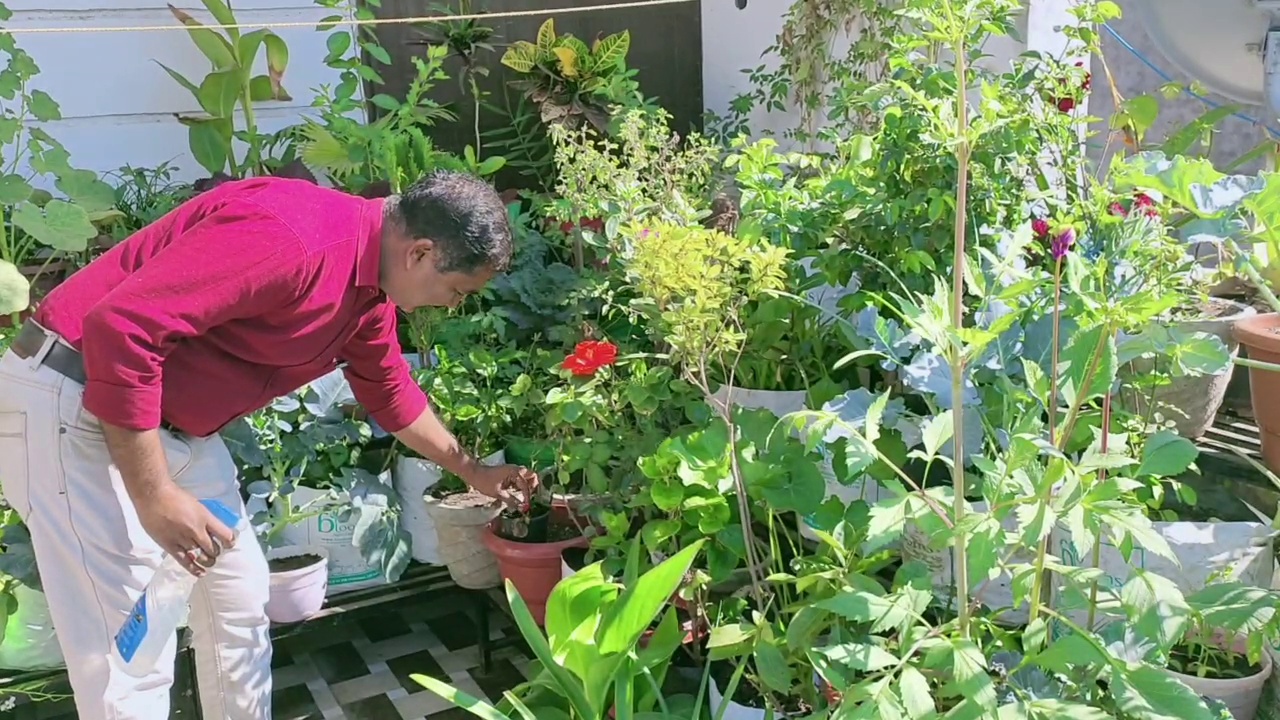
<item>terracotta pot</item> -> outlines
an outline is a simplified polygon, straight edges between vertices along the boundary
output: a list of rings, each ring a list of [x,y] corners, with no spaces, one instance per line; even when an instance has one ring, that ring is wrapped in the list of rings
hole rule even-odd
[[[328,553],[325,548],[317,546],[290,546],[270,549],[266,555],[268,562],[309,555],[316,556],[319,560],[307,566],[289,570],[271,572],[269,578],[269,597],[266,607],[266,614],[272,622],[284,624],[300,622],[309,618],[319,611],[324,604],[328,583]]]
[[[588,538],[581,537],[550,543],[525,543],[508,540],[497,535],[498,520],[490,523],[483,537],[484,545],[495,555],[501,576],[512,583],[539,625],[544,622],[547,599],[555,585],[562,579],[563,566],[561,554],[565,548],[588,545]]]
[[[1249,367],[1249,381],[1253,413],[1260,433],[1263,459],[1272,470],[1280,471],[1280,372]],[[1244,319],[1235,325],[1234,334],[1239,343],[1246,348],[1249,359],[1267,363],[1280,364],[1280,314],[1270,313]]]

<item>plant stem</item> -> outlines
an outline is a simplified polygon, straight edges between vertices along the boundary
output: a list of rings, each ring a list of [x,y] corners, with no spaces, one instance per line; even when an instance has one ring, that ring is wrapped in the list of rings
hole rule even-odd
[[[250,74],[246,73],[241,95],[241,101],[245,119],[246,135],[248,139],[248,148],[245,160],[245,167],[241,169],[241,178],[251,170],[256,173],[260,170],[261,162],[261,140],[257,133],[256,124],[251,92]],[[228,158],[234,172],[235,166],[232,146],[228,146]],[[231,120],[234,126],[234,119]]]
[[[964,411],[962,401],[965,362],[963,346],[957,342],[951,348],[951,366],[952,388],[951,402],[953,417],[953,508],[955,527],[954,573],[956,584],[959,629],[962,637],[969,636],[969,580],[967,570],[967,536],[962,523],[965,512],[964,433]],[[952,306],[951,310],[953,329],[957,332],[963,327],[964,313],[964,273],[966,259],[965,234],[967,219],[967,181],[970,150],[968,138],[966,58],[963,33],[958,31],[954,46],[957,93],[957,169],[956,212],[954,230]]]
[[[1055,263],[1054,280],[1054,303],[1052,329],[1051,361],[1050,376],[1050,391],[1047,403],[1050,443],[1056,445],[1056,417],[1058,410],[1058,369],[1060,349],[1061,291],[1061,279],[1062,261],[1060,257]]]
[[[1103,403],[1102,432],[1100,442],[1100,448],[1104,458],[1108,451],[1112,396],[1109,391],[1104,397]],[[1096,612],[1098,589],[1098,583],[1096,578],[1091,584],[1088,616],[1086,628],[1093,629]],[[1101,529],[1094,539],[1091,567],[1097,569],[1100,563]],[[1106,479],[1107,469],[1103,467],[1098,469],[1098,482],[1100,483]]]

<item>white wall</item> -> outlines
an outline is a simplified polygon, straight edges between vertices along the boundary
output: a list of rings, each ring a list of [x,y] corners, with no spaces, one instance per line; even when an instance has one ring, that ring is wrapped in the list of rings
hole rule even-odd
[[[153,166],[170,160],[179,167],[181,179],[193,180],[208,175],[189,155],[187,129],[176,121],[174,113],[197,113],[200,109],[194,98],[159,67],[157,59],[197,83],[208,73],[209,64],[184,31],[152,32],[17,34],[18,45],[31,54],[42,70],[32,85],[49,93],[61,105],[63,120],[48,123],[46,129],[67,147],[75,166],[107,173],[124,165]],[[5,26],[15,28],[179,25],[162,0],[7,0],[14,17]],[[301,113],[309,107],[319,84],[335,84],[337,74],[323,64],[327,34],[310,27],[276,29],[289,47],[290,61],[282,82],[293,101],[255,104],[259,128],[267,133],[297,122]],[[236,0],[232,3],[239,23],[316,21],[330,13],[306,0]],[[175,4],[201,21],[213,23],[199,0],[175,0]],[[259,52],[257,72],[265,72],[265,53]]]

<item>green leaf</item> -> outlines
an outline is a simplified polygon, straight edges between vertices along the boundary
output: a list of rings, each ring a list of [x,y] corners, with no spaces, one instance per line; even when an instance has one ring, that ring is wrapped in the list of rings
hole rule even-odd
[[[1137,476],[1174,477],[1186,471],[1198,456],[1198,450],[1192,442],[1170,431],[1162,430],[1151,436],[1147,441],[1143,449],[1142,462],[1137,472]]]
[[[1033,661],[1042,668],[1053,673],[1068,674],[1071,667],[1078,666],[1093,668],[1105,667],[1109,659],[1099,651],[1094,644],[1077,634],[1067,634],[1055,641],[1044,651],[1033,657]]]
[[[231,140],[227,132],[229,120],[223,119],[199,120],[190,122],[188,129],[189,135],[189,145],[193,156],[200,165],[212,174],[225,171],[228,163]]]
[[[352,39],[350,34],[346,32],[340,32],[329,35],[326,42],[328,52],[327,61],[331,61],[339,59],[345,56],[350,49],[352,44]]]
[[[273,88],[278,94],[281,90],[281,83],[288,64],[289,54],[288,48],[284,40],[274,33],[268,33],[264,38],[268,69],[268,74]]]
[[[1206,705],[1196,693],[1162,669],[1144,665],[1135,665],[1123,670],[1116,668],[1111,675],[1110,689],[1117,707],[1125,716],[1140,720],[1216,720]]]
[[[0,177],[0,205],[16,205],[29,199],[33,191],[32,187],[22,176],[15,174],[8,174]]]
[[[112,209],[115,205],[115,191],[110,185],[99,178],[92,170],[73,170],[62,174],[54,185],[73,202],[92,216]]]
[[[30,284],[26,278],[13,263],[0,259],[0,315],[8,315],[26,310],[30,305]]]
[[[933,715],[936,711],[931,689],[927,680],[923,674],[912,665],[908,664],[903,666],[899,679],[899,693],[903,700],[908,716],[913,720],[923,720]]]
[[[479,163],[476,168],[476,173],[482,177],[494,174],[503,168],[506,164],[506,157],[500,156],[492,156]]]
[[[382,64],[387,65],[392,64],[392,58],[383,46],[374,42],[367,42],[362,45],[365,50],[369,55]]]
[[[61,200],[55,199],[49,201],[42,210],[30,202],[19,205],[12,215],[13,223],[42,244],[63,252],[82,252],[87,246],[88,241],[98,235],[97,229],[92,225],[85,210],[71,203]]]
[[[756,644],[755,653],[756,668],[763,683],[773,691],[784,694],[789,694],[792,688],[793,675],[785,657],[776,645],[769,642],[761,642]]]
[[[389,111],[395,111],[400,108],[401,103],[393,97],[384,93],[380,93],[370,97],[370,102],[380,108]]]
[[[198,48],[211,63],[215,70],[224,70],[236,68],[237,64],[234,49],[226,38],[214,31],[207,28],[187,13],[169,4],[170,12],[183,24],[187,27],[188,33]]]
[[[553,18],[547,18],[538,30],[536,38],[536,46],[539,51],[549,52],[555,44],[556,34],[554,28],[554,22]]]
[[[62,117],[58,103],[44,91],[38,90],[32,90],[29,96],[28,109],[36,120],[43,122],[58,120]]]
[[[592,51],[593,68],[601,69],[611,69],[621,66],[625,59],[629,49],[630,41],[629,31],[624,31],[605,37],[596,44]]]
[[[1139,636],[1155,642],[1166,652],[1183,639],[1191,621],[1191,608],[1179,589],[1172,581],[1142,569],[1134,568],[1133,574],[1121,589],[1120,598],[1130,619],[1137,621],[1135,627]]]
[[[275,89],[273,88],[269,78],[265,75],[258,75],[251,79],[250,84],[250,97],[251,101],[256,103],[269,101],[279,99],[275,97]]]
[[[240,93],[242,89],[240,73],[236,70],[209,73],[202,82],[198,90],[197,97],[203,110],[214,118],[228,118],[232,116]]]
[[[537,51],[536,46],[524,41],[517,41],[508,48],[500,60],[501,64],[521,73],[528,73],[532,71],[536,63]]]
[[[508,720],[508,716],[500,712],[491,705],[436,679],[429,676],[418,674],[411,674],[410,678],[423,687],[441,697],[459,708],[485,720]]]
[[[199,88],[185,77],[179,73],[165,65],[156,61],[159,66],[163,69],[176,81],[185,88],[198,100],[199,98]]]
[[[602,624],[598,645],[602,655],[628,652],[657,617],[662,608],[676,591],[705,541],[699,540],[644,574],[633,587],[628,587],[611,609]]]
[[[542,665],[544,670],[550,677],[556,689],[567,699],[574,713],[581,717],[595,717],[599,714],[592,712],[592,707],[585,694],[582,684],[558,663],[531,613],[511,581],[506,580],[506,592],[514,620],[528,646]]]
[[[952,438],[954,431],[954,422],[952,410],[947,410],[926,420],[922,429],[923,440],[926,454],[930,458],[935,457],[943,446]]]
[[[1149,95],[1140,95],[1125,101],[1122,106],[1123,115],[1133,126],[1139,137],[1143,137],[1156,121],[1159,113],[1159,103],[1157,99]]]
[[[817,651],[830,660],[856,672],[864,673],[875,672],[898,664],[898,658],[881,647],[877,645],[865,642],[845,642],[837,645],[820,648]]]
[[[222,25],[237,25],[236,19],[230,8],[224,0],[203,0],[205,7],[214,18],[217,24]],[[235,28],[227,28],[226,31],[230,37],[234,40],[238,38],[240,31]]]
[[[1115,337],[1113,333],[1103,336],[1106,327],[1100,325],[1073,335],[1061,356],[1059,370],[1061,381],[1061,395],[1069,407],[1101,396],[1110,391],[1116,379],[1117,373]],[[1087,378],[1090,385],[1086,388],[1082,386]]]

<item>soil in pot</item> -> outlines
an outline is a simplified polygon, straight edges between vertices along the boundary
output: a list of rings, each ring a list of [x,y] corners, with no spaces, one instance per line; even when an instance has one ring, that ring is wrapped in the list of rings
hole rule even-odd
[[[270,558],[268,561],[269,571],[272,573],[280,573],[303,569],[325,560],[318,555],[312,554],[304,554],[295,556]]]

